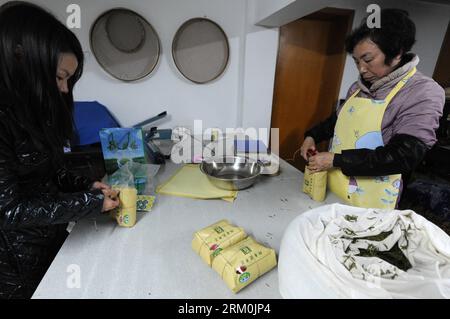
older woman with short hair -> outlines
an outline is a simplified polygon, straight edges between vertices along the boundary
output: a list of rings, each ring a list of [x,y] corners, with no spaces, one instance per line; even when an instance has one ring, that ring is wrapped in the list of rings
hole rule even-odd
[[[435,131],[438,127],[445,100],[444,90],[433,80],[418,71],[419,57],[410,51],[415,42],[415,26],[405,10],[394,9],[383,9],[381,13],[381,28],[369,28],[365,21],[347,37],[346,46],[348,53],[352,55],[361,77],[349,89],[345,103],[339,106],[334,114],[324,122],[306,132],[301,151],[302,156],[307,160],[309,169],[313,172],[328,171],[328,188],[349,204],[354,206],[392,209],[396,207],[402,190],[403,181],[423,159],[426,153],[436,142]],[[322,152],[310,157],[316,150],[316,143],[332,138],[328,152]]]

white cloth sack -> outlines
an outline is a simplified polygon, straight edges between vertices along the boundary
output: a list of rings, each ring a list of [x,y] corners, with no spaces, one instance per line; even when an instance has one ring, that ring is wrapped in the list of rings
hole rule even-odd
[[[323,206],[309,211],[295,218],[286,230],[281,243],[278,268],[280,293],[285,298],[450,298],[450,238],[444,231],[421,216],[410,210],[403,211],[359,208],[337,204]],[[368,257],[354,256],[360,253],[359,249],[374,249],[380,251],[389,251],[396,243],[413,267],[406,272],[377,257]],[[379,235],[386,232],[392,233],[383,240],[358,240],[357,238]]]

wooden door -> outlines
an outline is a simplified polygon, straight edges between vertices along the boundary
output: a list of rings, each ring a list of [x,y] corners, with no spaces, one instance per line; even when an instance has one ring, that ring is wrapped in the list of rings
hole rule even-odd
[[[337,103],[346,57],[344,42],[346,36],[351,29],[353,18],[353,10],[327,8],[281,27],[280,32],[279,48],[276,71],[271,128],[279,128],[280,145],[279,146],[280,156],[303,171],[305,164],[300,155],[299,149],[303,140],[305,131],[329,116]],[[320,145],[322,150],[326,149],[327,145]]]
[[[440,52],[438,60],[434,71],[433,78],[438,83],[445,88],[450,86],[450,23],[449,23]]]

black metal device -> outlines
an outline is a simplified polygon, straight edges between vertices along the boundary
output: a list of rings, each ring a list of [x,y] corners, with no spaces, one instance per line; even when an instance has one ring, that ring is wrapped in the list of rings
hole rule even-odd
[[[132,127],[139,127],[143,129],[144,139],[144,144],[148,155],[150,160],[154,164],[160,165],[165,164],[165,158],[163,154],[157,145],[153,143],[151,139],[155,132],[157,128],[153,127],[148,131],[144,130],[144,127],[151,123],[161,119],[167,116],[167,112],[165,111],[156,116],[149,119],[141,122]]]

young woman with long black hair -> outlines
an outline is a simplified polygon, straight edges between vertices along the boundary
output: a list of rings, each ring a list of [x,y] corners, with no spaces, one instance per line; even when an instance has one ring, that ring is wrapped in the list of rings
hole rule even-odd
[[[36,5],[15,1],[0,6],[0,298],[30,298],[66,237],[66,227],[68,222],[88,217],[95,217],[118,206],[118,200],[113,199],[115,194],[108,185],[72,175],[63,166],[63,149],[73,132],[73,89],[83,70],[83,51],[75,35],[51,14]]]

